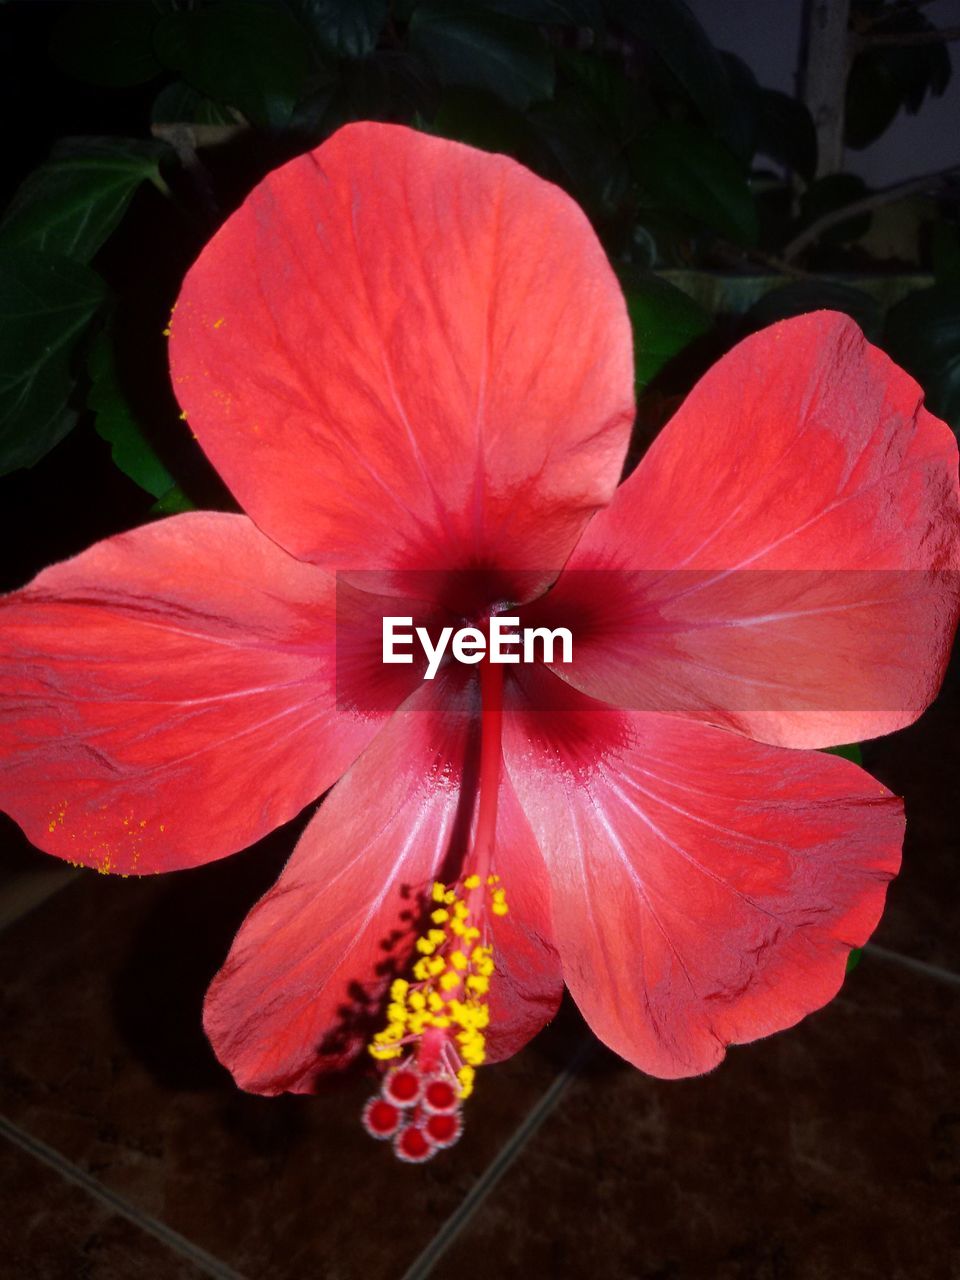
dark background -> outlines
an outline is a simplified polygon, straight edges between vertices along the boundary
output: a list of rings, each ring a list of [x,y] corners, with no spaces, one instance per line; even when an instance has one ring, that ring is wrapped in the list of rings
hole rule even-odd
[[[355,117],[402,121],[511,154],[568,190],[586,208],[622,280],[637,334],[639,409],[633,463],[700,372],[742,335],[781,316],[828,305],[847,311],[922,382],[934,411],[960,424],[960,253],[956,123],[949,129],[956,5],[859,1],[850,7],[832,121],[807,110],[814,11],[846,6],[630,0],[504,0],[458,4],[367,0],[197,0],[59,4],[34,0],[0,6],[0,82],[5,118],[0,264],[0,504],[4,589],[101,538],[175,510],[233,505],[180,422],[166,376],[163,328],[184,271],[213,230],[263,173]],[[738,1050],[709,1078],[675,1083],[645,1078],[596,1045],[572,1008],[512,1062],[481,1074],[461,1144],[422,1168],[401,1167],[363,1135],[357,1119],[370,1082],[351,1076],[317,1099],[244,1096],[214,1061],[200,1029],[200,1000],[246,910],[278,873],[305,818],[224,863],[155,880],[112,880],[65,867],[28,846],[13,823],[1,819],[0,956],[4,1041],[0,1054],[0,1252],[7,1274],[31,1278],[523,1276],[911,1278],[960,1276],[960,1106],[957,1101],[960,934],[955,875],[960,678],[952,671],[939,701],[912,729],[863,747],[864,765],[907,800],[906,860],[879,931],[833,1004],[794,1030]]]

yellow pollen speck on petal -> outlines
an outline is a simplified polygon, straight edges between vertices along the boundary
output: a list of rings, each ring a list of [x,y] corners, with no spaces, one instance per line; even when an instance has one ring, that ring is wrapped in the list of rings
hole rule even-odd
[[[438,924],[446,923],[450,918],[449,913],[445,908],[441,908],[431,913],[431,919],[433,923]]]
[[[451,963],[455,969],[462,971],[468,967],[469,961],[462,951],[458,950],[451,954],[450,959]]]
[[[222,327],[225,321],[225,317],[221,317],[214,323],[213,328],[218,329]]]
[[[478,888],[480,883],[480,879],[478,875],[474,874],[467,878],[464,882],[464,887],[468,890],[472,890]]]
[[[171,329],[168,327],[162,331],[163,337],[167,337],[171,336]]]

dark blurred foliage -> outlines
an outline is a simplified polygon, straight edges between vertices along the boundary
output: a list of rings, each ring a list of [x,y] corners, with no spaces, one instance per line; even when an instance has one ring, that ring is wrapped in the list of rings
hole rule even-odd
[[[570,192],[588,213],[621,278],[636,332],[639,409],[635,459],[703,368],[746,332],[781,317],[826,306],[846,311],[922,381],[932,409],[960,425],[960,184],[944,183],[922,192],[871,194],[852,173],[818,174],[816,131],[802,102],[761,85],[745,63],[713,46],[682,0],[81,0],[71,4],[22,0],[0,7],[2,82],[8,128],[0,242],[0,475],[4,542],[14,552],[5,587],[96,538],[164,512],[232,503],[185,428],[168,385],[163,329],[183,273],[217,226],[265,172],[356,118],[400,122],[511,155]],[[846,91],[846,142],[860,148],[881,135],[900,110],[917,111],[950,80],[950,55],[917,2],[856,0],[851,15],[851,65]]]

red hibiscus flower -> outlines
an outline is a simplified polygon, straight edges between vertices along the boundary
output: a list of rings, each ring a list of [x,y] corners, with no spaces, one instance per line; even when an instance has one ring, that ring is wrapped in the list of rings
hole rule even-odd
[[[791,1026],[838,991],[848,951],[870,936],[899,861],[902,805],[854,763],[815,750],[909,724],[936,695],[955,625],[958,510],[957,451],[948,430],[922,408],[920,389],[843,316],[818,312],[747,338],[702,379],[629,479],[617,489],[633,416],[631,336],[621,291],[584,216],[564,194],[507,159],[387,125],[355,125],[269,176],[218,232],[188,275],[171,322],[175,391],[200,442],[248,515],[183,514],[108,540],[45,573],[3,602],[5,752],[0,801],[42,849],[104,871],[150,873],[197,865],[247,846],[332,786],[275,887],[252,909],[208,995],[204,1025],[218,1056],[246,1090],[306,1092],[368,1044],[387,1070],[365,1123],[415,1161],[456,1140],[476,1064],[510,1056],[552,1016],[565,982],[597,1036],[641,1069],[666,1078],[705,1072],[736,1044]],[[508,611],[526,624],[570,627],[574,661],[503,666],[445,661],[428,681],[422,664],[383,665],[381,617],[485,627]]]

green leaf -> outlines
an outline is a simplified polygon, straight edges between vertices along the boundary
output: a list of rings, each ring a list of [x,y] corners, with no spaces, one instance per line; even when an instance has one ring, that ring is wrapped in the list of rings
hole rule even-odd
[[[652,111],[635,82],[627,77],[620,63],[588,53],[562,49],[557,52],[558,82],[556,100],[566,101],[595,117],[610,135],[612,142],[624,141],[634,136],[644,124],[651,123],[653,119]]]
[[[883,320],[881,307],[873,297],[847,284],[816,278],[795,281],[767,293],[753,305],[747,314],[747,320],[751,328],[757,329],[783,319],[819,310],[830,310],[842,312],[852,317],[870,338],[875,340],[879,338]]]
[[[178,485],[174,485],[152,505],[151,512],[158,515],[170,515],[182,513],[196,509],[196,505],[184,492]]]
[[[832,754],[836,755],[862,766],[862,753],[860,745],[857,743],[852,744],[842,745],[824,749],[826,753]]]
[[[779,275],[740,275],[684,269],[658,271],[658,276],[665,279],[693,298],[710,314],[742,315],[767,294],[790,283],[787,277]],[[928,287],[931,282],[930,277],[914,273],[905,275],[844,277],[843,283],[873,298],[883,312],[918,289]]]
[[[534,23],[571,26],[598,29],[603,26],[603,16],[601,0],[486,0],[485,7],[503,15]]]
[[[426,128],[431,134],[467,143],[479,149],[513,155],[525,152],[531,140],[531,126],[526,116],[487,94],[471,90],[448,90],[444,95],[439,109]]]
[[[845,971],[849,975],[859,964],[861,960],[863,952],[863,948],[852,948],[848,955]]]
[[[621,277],[633,330],[636,380],[639,389],[649,383],[666,364],[692,341],[712,327],[712,317],[685,293],[656,276],[632,272],[629,277]]]
[[[156,30],[154,44],[161,61],[202,94],[236,108],[253,124],[280,129],[287,124],[304,87],[310,63],[304,31],[288,10],[252,0],[231,0],[225,3],[165,15]]]
[[[731,90],[730,113],[722,134],[725,143],[733,153],[746,167],[755,156],[759,124],[759,87],[752,71],[739,57],[723,51],[720,55],[726,71]]]
[[[138,423],[118,381],[112,341],[108,333],[102,333],[92,347],[88,362],[91,386],[87,399],[88,406],[93,411],[95,428],[98,434],[111,445],[112,460],[121,471],[155,498],[161,498],[175,488],[175,480],[155,451]]]
[[[652,206],[662,211],[685,215],[699,228],[711,230],[740,244],[755,244],[758,231],[756,210],[744,168],[728,149],[703,129],[690,125],[663,122],[644,131],[632,148],[635,175],[640,189]]]
[[[699,111],[706,125],[732,146],[736,145],[736,134],[740,126],[728,71],[721,55],[711,42],[699,22],[683,0],[609,0],[606,7],[609,16],[639,40],[652,48],[683,88]]]
[[[102,280],[85,265],[63,257],[11,250],[0,253],[0,474],[36,463],[68,433],[77,418],[69,403],[74,386],[73,363],[74,349],[103,301],[106,291]]]
[[[335,55],[355,59],[364,58],[373,52],[388,15],[389,0],[287,0],[291,8],[315,38],[320,48]]]
[[[816,131],[810,112],[801,101],[775,90],[759,88],[757,100],[759,112],[758,119],[757,150],[796,172],[808,182],[812,180],[816,169],[818,149]]]
[[[64,139],[55,146],[49,160],[29,175],[17,192],[0,225],[0,243],[6,248],[15,246],[69,257],[88,263],[118,224],[137,187],[145,180],[160,184],[159,160],[166,149],[163,143],[144,140],[91,137]]]
[[[441,90],[434,72],[422,58],[410,52],[399,50],[377,50],[368,57],[343,64],[339,81],[312,100],[321,108],[319,115],[321,129],[312,132],[327,133],[352,120],[412,121],[418,114],[431,119],[439,105]],[[310,121],[308,101],[295,112],[293,126],[302,129],[318,122],[316,116]]]
[[[938,285],[907,296],[888,312],[883,345],[894,359],[908,370],[923,387],[928,408],[951,424],[956,430],[960,430],[960,290],[950,285]]]
[[[151,122],[157,124],[178,124],[185,123],[211,125],[233,125],[237,123],[235,115],[226,107],[205,96],[183,81],[174,81],[163,88],[154,100],[151,110]]]
[[[163,69],[153,49],[153,33],[158,20],[158,12],[154,6],[141,0],[89,0],[85,3],[68,5],[54,27],[51,38],[50,55],[55,63],[79,80],[104,87],[125,88],[148,82]]]
[[[912,114],[918,112],[928,93],[940,97],[951,79],[951,60],[944,43],[932,41],[867,47],[854,60],[846,85],[845,120],[845,143],[856,150],[868,146],[885,132],[901,108]],[[936,28],[914,7],[905,5],[887,11],[883,18],[882,34],[931,34]]]
[[[409,27],[409,48],[423,56],[433,67],[442,85],[487,91],[523,111],[533,103],[551,97],[554,85],[554,66],[551,52],[537,29],[507,18],[475,11],[467,5],[430,3],[417,6]]]
[[[941,221],[934,224],[931,251],[936,282],[943,285],[951,285],[955,288],[960,288],[960,226]]]

